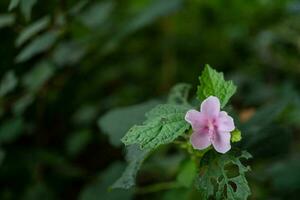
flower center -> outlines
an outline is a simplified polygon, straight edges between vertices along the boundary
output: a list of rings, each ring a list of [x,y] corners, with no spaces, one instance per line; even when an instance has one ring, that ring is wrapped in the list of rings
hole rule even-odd
[[[207,123],[207,127],[206,127],[208,131],[211,138],[212,140],[214,137],[216,130],[217,132],[217,127],[216,120],[214,119],[210,119],[212,120],[208,120]]]

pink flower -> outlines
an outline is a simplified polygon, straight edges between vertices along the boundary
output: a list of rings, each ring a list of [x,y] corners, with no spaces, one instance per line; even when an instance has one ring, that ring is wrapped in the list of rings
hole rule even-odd
[[[208,147],[212,144],[216,151],[221,153],[225,153],[231,149],[230,140],[231,136],[230,132],[234,130],[235,126],[232,118],[225,112],[220,110],[220,102],[218,98],[213,96],[210,96],[202,102],[200,112],[194,110],[190,110],[186,113],[185,120],[192,125],[193,133],[191,136],[190,141],[193,147],[200,150],[204,149]]]

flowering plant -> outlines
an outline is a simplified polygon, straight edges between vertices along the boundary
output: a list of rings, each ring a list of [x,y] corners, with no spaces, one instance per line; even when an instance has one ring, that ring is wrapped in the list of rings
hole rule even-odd
[[[250,190],[245,175],[249,168],[241,163],[240,159],[243,158],[249,159],[251,155],[244,151],[240,152],[237,148],[232,147],[231,142],[237,142],[241,140],[241,134],[235,125],[234,120],[226,111],[221,111],[227,104],[230,98],[236,91],[236,87],[232,81],[225,81],[222,73],[217,72],[208,65],[206,65],[202,74],[199,78],[200,84],[197,89],[197,96],[199,101],[190,104],[188,100],[188,93],[191,87],[187,84],[181,84],[177,85],[172,89],[166,104],[162,104],[156,105],[153,109],[146,113],[146,120],[140,125],[133,125],[121,140],[127,148],[127,160],[129,163],[122,175],[112,186],[112,188],[123,188],[128,189],[135,185],[135,179],[138,171],[145,159],[155,152],[155,149],[167,144],[175,146],[186,151],[186,164],[178,171],[177,178],[170,184],[161,184],[138,190],[144,192],[163,189],[186,187],[191,188],[194,183],[199,192],[199,196],[203,199],[208,199],[212,197],[215,199],[246,199],[250,194]],[[238,175],[232,177],[230,173],[235,170]],[[200,111],[195,110],[194,107],[199,107],[200,104]]]

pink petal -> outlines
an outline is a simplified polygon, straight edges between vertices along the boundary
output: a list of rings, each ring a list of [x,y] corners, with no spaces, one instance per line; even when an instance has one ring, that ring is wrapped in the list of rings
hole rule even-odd
[[[211,96],[209,97],[202,102],[201,107],[201,112],[202,112],[206,115],[210,117],[217,117],[219,115],[220,109],[220,102],[218,98],[213,96]]]
[[[206,148],[210,146],[211,144],[210,137],[208,132],[195,132],[191,135],[190,140],[190,141],[194,149],[198,149],[201,150]]]
[[[186,113],[185,120],[192,125],[193,130],[199,130],[203,128],[206,124],[206,118],[204,114],[195,110],[190,110]]]
[[[222,132],[230,132],[234,130],[235,128],[234,122],[232,117],[230,117],[225,111],[221,111],[223,112],[220,112],[218,120],[218,130]]]
[[[217,132],[217,134],[216,132],[212,141],[212,143],[216,151],[220,152],[218,153],[223,153],[223,154],[230,150],[231,147],[230,142],[231,134],[228,132]]]

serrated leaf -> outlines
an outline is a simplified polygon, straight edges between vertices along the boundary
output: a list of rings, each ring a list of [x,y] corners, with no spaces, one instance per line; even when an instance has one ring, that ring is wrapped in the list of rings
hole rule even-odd
[[[127,148],[126,161],[127,159],[128,164],[125,170],[119,179],[115,180],[117,181],[112,185],[112,188],[117,188],[128,189],[135,185],[135,178],[136,180],[137,173],[141,166],[143,162],[149,154],[151,152],[148,150],[140,150],[138,146],[136,145],[132,145]]]
[[[99,126],[103,131],[103,132],[109,136],[110,143],[115,146],[119,146],[123,143],[121,143],[121,139],[130,128],[132,126],[135,124],[142,123],[145,119],[145,112],[153,108],[159,104],[159,101],[155,100],[151,100],[149,101],[135,105],[122,108],[116,108],[110,111],[104,115],[98,120],[98,124]],[[117,127],[116,123],[118,123]]]
[[[16,58],[16,62],[24,62],[28,60],[34,56],[47,50],[55,43],[58,37],[59,33],[56,31],[49,31],[38,37],[26,46],[22,50],[17,56]]]
[[[146,114],[146,120],[143,125],[136,125],[131,128],[122,139],[122,142],[126,145],[139,144],[141,149],[154,149],[160,145],[169,143],[176,139],[177,137],[181,135],[189,128],[189,124],[183,119],[189,107],[185,106],[166,104],[163,105],[159,105]]]
[[[16,76],[14,72],[12,71],[8,71],[4,76],[2,80],[1,79],[0,88],[0,97],[6,96],[5,95],[13,90],[17,85],[18,81]]]
[[[50,22],[50,18],[51,17],[47,16],[40,19],[24,29],[20,34],[16,40],[16,46],[18,47],[25,43],[27,41],[35,35],[46,28],[49,24]]]
[[[231,96],[235,93],[237,88],[232,81],[225,81],[224,78],[223,73],[220,73],[213,69],[208,65],[206,65],[203,71],[201,76],[199,77],[200,85],[198,86],[197,93],[198,98],[203,101],[205,99],[210,96],[214,96],[218,97],[221,103],[221,107],[223,108],[227,103]]]
[[[176,84],[171,90],[168,97],[168,101],[166,101],[170,104],[188,104],[188,98],[189,92],[191,88],[191,86],[190,84],[182,83],[178,83],[180,84]]]
[[[197,188],[200,190],[203,199],[208,199],[212,197],[218,200],[228,199],[233,200],[246,200],[251,193],[246,179],[245,174],[250,168],[242,164],[240,160],[242,158],[248,159],[252,156],[247,152],[242,152],[241,156],[236,156],[228,154],[217,154],[213,152],[209,152],[203,160],[199,177],[196,184]],[[227,167],[232,167],[235,166],[239,169],[236,171],[240,174],[232,178],[229,174],[231,174]]]

